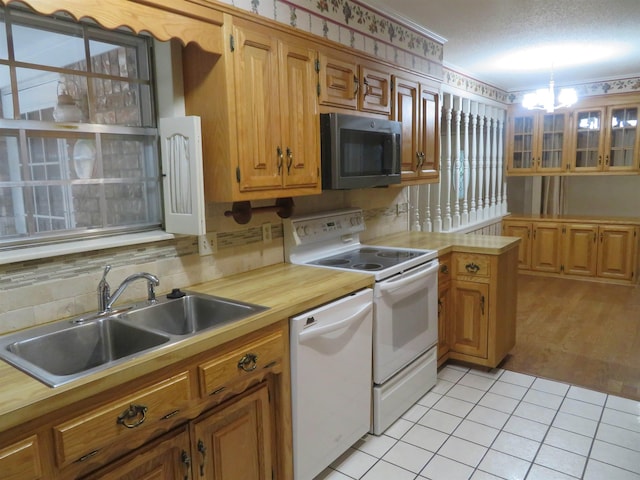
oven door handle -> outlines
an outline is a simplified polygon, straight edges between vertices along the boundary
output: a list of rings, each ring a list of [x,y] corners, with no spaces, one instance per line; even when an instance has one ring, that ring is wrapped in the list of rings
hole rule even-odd
[[[371,312],[373,305],[370,301],[352,315],[336,322],[326,325],[314,328],[309,328],[297,335],[300,343],[310,340],[322,335],[341,329],[345,328],[359,321]]]
[[[381,293],[386,293],[414,284],[416,280],[428,277],[428,276],[436,274],[438,270],[439,264],[438,262],[432,262],[425,267],[417,267],[416,269],[409,271],[410,275],[399,275],[388,280],[382,281],[377,284]]]

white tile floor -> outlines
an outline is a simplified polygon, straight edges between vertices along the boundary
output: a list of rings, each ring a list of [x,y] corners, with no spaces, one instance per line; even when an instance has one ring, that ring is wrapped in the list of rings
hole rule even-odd
[[[581,478],[587,480],[640,480],[640,403],[578,387],[499,369],[488,372],[448,365],[439,372],[437,385],[421,399],[381,436],[367,435],[318,476],[315,480],[421,480],[496,479],[559,480]]]

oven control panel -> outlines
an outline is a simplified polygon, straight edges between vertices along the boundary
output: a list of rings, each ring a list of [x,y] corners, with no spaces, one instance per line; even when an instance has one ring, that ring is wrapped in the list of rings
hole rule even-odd
[[[343,236],[356,234],[365,230],[365,224],[362,210],[358,209],[350,209],[327,214],[311,215],[288,220],[288,235],[292,236],[295,243],[299,245],[320,242],[339,238]]]

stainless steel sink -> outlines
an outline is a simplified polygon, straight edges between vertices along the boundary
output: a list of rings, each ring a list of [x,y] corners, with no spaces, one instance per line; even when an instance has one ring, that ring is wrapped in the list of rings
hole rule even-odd
[[[210,328],[219,327],[260,312],[266,310],[266,307],[233,301],[222,298],[191,293],[176,299],[165,301],[139,309],[133,309],[120,315],[119,318],[126,320],[133,325],[145,327],[180,336],[193,334]]]
[[[50,386],[55,387],[132,359],[139,355],[180,341],[204,331],[216,328],[266,310],[266,307],[195,293],[187,293],[178,298],[163,297],[153,304],[144,303],[130,305],[117,311],[87,315],[73,319],[60,321],[0,337],[0,357],[15,366]]]

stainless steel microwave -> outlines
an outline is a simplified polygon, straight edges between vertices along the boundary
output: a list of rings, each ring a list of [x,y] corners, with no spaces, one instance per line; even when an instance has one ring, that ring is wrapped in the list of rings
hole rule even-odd
[[[322,188],[326,190],[352,189],[387,186],[393,184],[399,184],[401,179],[401,123],[397,121],[338,113],[330,113],[320,115],[321,135]]]

